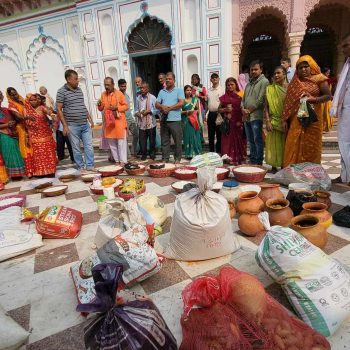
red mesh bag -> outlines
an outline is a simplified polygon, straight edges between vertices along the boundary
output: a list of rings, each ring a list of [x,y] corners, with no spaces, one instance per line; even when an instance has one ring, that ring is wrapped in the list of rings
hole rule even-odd
[[[221,303],[221,291],[219,282],[217,278],[213,276],[201,276],[188,285],[184,290],[182,294],[184,305],[184,313],[181,319],[183,338],[180,350],[248,350],[252,349],[263,350],[271,350],[272,348],[267,336],[257,327],[252,325],[237,313],[230,305]]]
[[[266,293],[262,284],[253,276],[230,267],[225,267],[220,270],[218,278],[221,291],[222,302],[232,307],[238,315],[242,316],[252,324],[254,324],[264,331],[272,343],[271,349],[278,350],[327,350],[331,349],[330,345],[326,338],[314,330],[302,321],[290,315],[287,310],[274,299]]]

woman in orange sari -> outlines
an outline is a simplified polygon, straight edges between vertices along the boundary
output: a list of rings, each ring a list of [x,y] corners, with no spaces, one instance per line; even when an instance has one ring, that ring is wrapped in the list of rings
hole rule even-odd
[[[30,143],[29,136],[25,124],[25,120],[28,119],[25,115],[25,101],[12,86],[7,89],[8,108],[13,114],[16,118],[18,122],[16,126],[16,130],[18,134],[19,149],[25,164],[25,171],[28,178],[32,178],[34,168],[33,159],[33,151]]]
[[[296,64],[297,70],[295,75],[288,87],[282,117],[282,122],[286,131],[289,128],[285,145],[283,166],[285,167],[291,164],[306,162],[321,163],[323,122],[321,113],[322,103],[329,101],[331,98],[331,93],[327,81],[327,77],[322,74],[318,65],[311,56],[305,55],[300,57]],[[311,103],[318,117],[316,122],[312,123],[308,127],[303,127],[297,117],[298,110],[300,106],[300,99],[305,96],[310,104]]]
[[[43,176],[55,174],[57,161],[56,154],[56,146],[47,117],[48,112],[45,106],[41,105],[40,95],[36,94],[28,94],[25,103],[25,114],[26,118],[25,123],[29,136],[33,151],[33,158],[34,162],[33,171],[33,176]]]

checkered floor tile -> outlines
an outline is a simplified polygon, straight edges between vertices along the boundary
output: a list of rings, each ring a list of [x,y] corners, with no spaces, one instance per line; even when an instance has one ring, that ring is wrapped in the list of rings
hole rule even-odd
[[[44,246],[19,257],[11,259],[0,264],[1,285],[0,290],[0,303],[16,321],[31,332],[28,343],[24,348],[32,350],[45,349],[84,349],[82,324],[87,320],[74,310],[77,303],[72,281],[69,275],[69,267],[75,262],[93,253],[93,243],[99,219],[96,202],[96,196],[91,194],[87,184],[77,180],[68,183],[69,188],[66,194],[58,197],[44,198],[28,189],[28,181],[11,182],[1,194],[16,193],[27,193],[27,205],[35,213],[53,204],[61,204],[79,210],[83,213],[83,226],[80,235],[74,240],[44,240]],[[265,285],[268,292],[289,308],[289,304],[279,286],[270,279],[255,263],[254,252],[263,237],[249,238],[237,233],[243,248],[234,254],[207,261],[191,263],[167,260],[160,272],[133,288],[136,292],[149,294],[160,310],[170,328],[180,344],[182,337],[180,323],[182,308],[181,291],[193,278],[204,273],[217,271],[221,266],[230,265],[253,274]],[[176,195],[171,188],[172,178],[164,179],[152,179],[144,177],[148,191],[160,197],[166,205],[169,216],[164,226],[165,235],[160,237],[156,244],[161,246],[169,233]],[[350,266],[350,230],[332,225],[329,230],[330,236],[326,249],[327,253],[337,258],[345,264]],[[348,319],[331,339],[332,349],[338,350],[347,348],[350,343],[350,319]],[[332,188],[332,213],[350,202],[350,187],[338,185]],[[332,176],[338,176],[340,164],[339,156],[336,152],[324,154],[322,164]],[[105,153],[97,153],[96,158],[96,167],[109,164]],[[68,159],[60,164],[60,169],[72,167]],[[238,231],[237,220],[233,220],[234,228]]]

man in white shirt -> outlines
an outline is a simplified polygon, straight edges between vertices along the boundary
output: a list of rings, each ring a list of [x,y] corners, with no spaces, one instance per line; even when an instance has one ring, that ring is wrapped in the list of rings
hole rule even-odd
[[[158,112],[155,106],[156,102],[156,97],[149,93],[149,84],[143,81],[140,87],[140,94],[137,98],[137,111],[138,111],[135,115],[138,121],[139,135],[139,140],[141,155],[141,160],[147,160],[147,142],[149,139],[149,151],[150,157],[153,161],[155,158],[155,152],[156,130],[156,120],[155,116]]]
[[[342,48],[344,55],[347,59],[338,81],[332,104],[332,115],[338,115],[338,124],[337,128],[339,148],[341,157],[341,172],[340,176],[332,181],[335,183],[344,183],[350,186],[350,33],[344,37],[342,44]]]
[[[295,73],[295,68],[292,68],[291,66],[291,62],[290,58],[282,58],[280,62],[282,67],[284,67],[286,69],[287,73],[287,79],[288,83],[290,83]]]
[[[213,86],[208,90],[207,95],[207,111],[209,111],[207,119],[208,132],[209,146],[209,151],[212,152],[221,153],[221,133],[220,126],[216,126],[216,120],[218,113],[218,108],[220,103],[219,98],[220,96],[224,95],[224,91],[219,84],[219,77],[217,73],[213,73],[210,80]],[[215,134],[216,136],[216,146],[215,143]]]

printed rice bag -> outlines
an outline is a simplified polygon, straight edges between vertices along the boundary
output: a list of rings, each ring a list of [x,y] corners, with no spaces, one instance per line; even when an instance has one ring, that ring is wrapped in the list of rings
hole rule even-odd
[[[36,221],[36,228],[38,232],[45,238],[75,238],[79,233],[81,229],[83,217],[81,211],[58,205],[47,208],[40,213]]]
[[[292,164],[282,169],[275,174],[273,178],[276,182],[287,186],[291,183],[305,183],[309,185],[312,190],[317,190],[321,189],[326,190],[331,190],[331,180],[329,176],[325,170],[320,164],[316,164],[308,162],[304,162],[306,163]]]
[[[147,243],[149,236],[145,226],[139,225],[134,225],[133,227],[110,240],[106,244],[96,251],[96,253],[71,266],[71,273],[76,290],[79,303],[91,303],[96,296],[95,288],[92,273],[93,266],[103,263],[117,263],[122,265],[124,271],[122,277],[123,286],[139,282],[151,276],[156,273],[161,269],[161,265],[163,258],[158,257],[154,249]]]
[[[350,316],[350,276],[346,269],[336,260],[326,255],[322,250],[315,246],[297,232],[289,228],[278,226],[270,227],[267,213],[262,213],[258,215],[268,231],[258,249],[255,257],[258,264],[272,278],[281,285],[288,298],[296,312],[309,326],[326,336],[332,335],[346,318]]]

